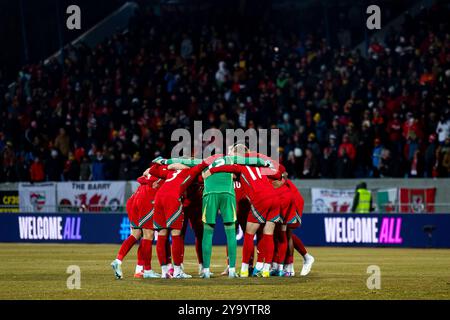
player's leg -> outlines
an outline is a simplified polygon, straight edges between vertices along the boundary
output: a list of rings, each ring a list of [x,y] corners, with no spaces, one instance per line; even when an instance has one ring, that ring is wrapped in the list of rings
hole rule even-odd
[[[181,235],[181,224],[178,229],[177,226],[173,226],[176,228],[171,230],[172,242],[172,251],[174,266],[174,272],[173,277],[178,279],[191,278],[193,277],[185,273],[182,268],[184,247],[184,243],[183,238]]]
[[[162,198],[158,197],[158,193],[155,199],[153,222],[153,229],[158,232],[158,236],[156,244],[156,250],[159,263],[161,267],[161,278],[170,278],[171,276],[168,271],[168,262],[167,258],[168,252],[167,248],[168,236],[168,227],[167,229],[165,214],[164,215],[165,204]]]
[[[141,240],[143,260],[144,260],[144,271],[143,278],[159,278],[162,276],[161,275],[153,271],[151,263],[152,259],[152,247],[154,236],[154,231],[146,226],[143,230],[143,239]]]
[[[277,255],[275,256],[274,265],[276,264],[276,275],[279,276],[284,276],[284,261],[285,261],[288,244],[287,235],[287,225],[285,224],[277,224],[276,228],[277,228],[276,236],[277,240],[277,249],[276,251]]]
[[[297,213],[295,209],[295,203],[290,191],[288,189],[281,192],[280,204],[280,208],[283,224],[277,224],[274,236],[275,245],[275,249],[274,262],[273,260],[271,275],[285,276],[285,272],[284,270],[286,257],[288,251],[289,241],[287,232],[288,226],[297,221]]]
[[[167,254],[166,250],[168,239],[168,229],[166,228],[163,229],[159,228],[158,231],[158,237],[156,245],[156,250],[159,263],[161,267],[161,278],[170,278],[168,267]]]
[[[144,267],[144,258],[142,248],[142,241],[140,241],[137,252],[137,264],[136,264],[134,277],[137,278],[141,278],[143,277]]]
[[[204,223],[204,226],[202,242],[202,252],[203,266],[203,270],[201,276],[203,278],[210,278],[211,275],[210,266],[212,251],[212,243],[215,225],[216,224]]]
[[[261,247],[263,252],[264,258],[264,264],[262,274],[263,277],[270,277],[270,270],[273,258],[274,250],[274,244],[273,235],[275,227],[275,222],[267,221],[264,227],[263,232],[263,236],[261,240]]]
[[[136,242],[141,238],[141,229],[137,228],[138,227],[133,227],[131,230],[131,235],[125,240],[123,242],[120,248],[115,260],[111,263],[111,266],[114,272],[116,279],[122,279],[123,275],[122,268],[121,270],[122,261]]]
[[[183,231],[183,239],[186,232],[187,225],[189,223],[193,231],[195,239],[195,247],[198,264],[198,274],[201,275],[203,268],[202,246],[203,230],[203,223],[201,220],[201,208],[189,206],[185,208],[185,222],[183,226],[184,230]]]
[[[153,229],[154,227],[154,207],[152,210],[141,219],[138,226],[142,227],[142,234],[143,232],[141,243],[142,251],[141,249],[142,258],[144,261],[144,269],[143,278],[159,278],[162,276],[152,270],[152,253],[153,241],[155,234]]]
[[[250,265],[251,258],[255,257],[254,256],[254,245],[253,240],[256,233],[257,237],[257,249],[258,247],[257,262],[255,268],[253,268],[252,276],[258,276],[262,275],[262,271],[264,260],[263,256],[264,252],[261,247],[262,231],[261,225],[264,225],[266,222],[266,218],[262,212],[261,207],[258,209],[252,204],[250,204],[250,210],[249,214],[247,218],[247,222],[246,231],[244,236],[244,246],[247,242],[248,247],[243,248],[243,258],[245,253],[247,261],[246,263]],[[253,232],[249,232],[249,224],[250,222],[251,231]]]
[[[289,226],[288,227],[286,233],[288,241],[288,247],[284,264],[284,268],[285,276],[295,276],[294,263],[294,248],[292,236],[293,232],[294,229]]]
[[[315,261],[314,257],[310,254],[307,251],[302,241],[299,237],[294,234],[293,233],[292,238],[294,247],[303,257],[304,261],[303,266],[301,272],[301,276],[305,276],[308,275],[311,270],[312,266]]]
[[[145,257],[147,248],[147,244],[141,240],[137,252],[137,263],[134,276],[136,278],[143,278],[144,272]],[[138,226],[142,229],[142,238],[145,238],[145,233],[143,229],[148,229],[153,230],[153,220],[154,210],[153,206],[151,207],[147,207],[145,214],[139,216],[138,222]],[[152,238],[153,240],[153,235]]]
[[[270,276],[274,276],[278,275],[278,270],[279,252],[279,240],[281,237],[280,233],[282,233],[280,229],[281,225],[280,224],[276,224],[273,237],[274,241],[274,248],[273,259],[270,271]]]
[[[191,214],[190,219],[191,227],[194,233],[195,239],[195,247],[199,268],[198,273],[201,274],[203,270],[203,262],[202,249],[203,231],[204,227],[202,221],[196,216]],[[198,211],[199,214],[201,211],[201,207]]]
[[[216,194],[210,194],[203,197],[202,210],[202,219],[204,226],[202,243],[203,271],[201,277],[204,278],[210,278],[211,274],[210,268],[210,264],[212,252],[212,243],[218,208],[218,198]]]
[[[255,222],[251,220],[252,215],[249,215],[249,219],[247,223],[245,232],[244,237],[244,241],[242,255],[242,262],[240,274],[241,277],[249,277],[249,265],[250,257],[254,252],[254,237],[256,233],[260,227],[259,223]]]
[[[270,272],[271,276],[274,275],[274,276],[278,274],[278,267],[279,253],[278,248],[279,250],[279,240],[281,237],[280,232],[281,234],[281,225],[277,223],[274,232],[274,249],[273,260]]]
[[[237,224],[235,224],[235,231],[237,235],[240,232],[245,233],[246,228],[247,218],[249,214],[249,209],[245,208],[242,208],[241,204],[239,204],[236,209],[237,213]],[[227,261],[226,263],[227,267],[226,268],[221,274],[223,276],[228,276],[229,274],[229,263],[228,252],[228,248],[226,248]],[[252,255],[249,262],[249,269],[251,269],[253,265],[253,255]]]
[[[184,219],[182,228],[181,232],[181,236],[183,240],[183,242],[184,244],[186,232],[189,221],[187,216],[186,215],[186,209],[184,206],[183,210],[185,215],[185,219]],[[185,249],[183,245],[183,250],[182,255],[184,258],[184,251]],[[183,264],[182,267],[184,270]]]
[[[166,247],[165,251],[166,253],[166,258],[168,273],[170,277],[173,276],[174,268],[173,269],[172,259],[171,244],[170,233],[167,234]]]
[[[295,207],[295,201],[292,201],[290,207],[291,208],[287,211],[287,215],[283,218],[287,223],[287,229],[286,233],[288,245],[287,251],[284,263],[284,275],[290,277],[295,276],[294,264],[294,245],[292,237],[293,235],[293,231],[301,225],[301,219]]]
[[[256,263],[253,269],[252,276],[257,277],[261,277],[262,275],[262,271],[264,264],[264,251],[262,247],[264,243],[261,241],[263,237],[263,231],[264,225],[258,229],[258,230],[256,234],[256,246],[257,250]],[[252,253],[249,264],[251,266],[253,265],[254,255],[255,257],[254,253]]]
[[[166,204],[166,224],[170,231],[172,242],[172,255],[174,267],[174,271],[173,278],[188,278],[193,277],[184,273],[182,267],[183,261],[184,247],[184,243],[183,238],[181,234],[183,228],[184,220],[183,207],[181,202],[177,199],[167,199]]]
[[[237,247],[236,232],[235,223],[224,223],[225,232],[227,241],[227,245],[228,259],[229,270],[228,274],[230,278],[232,278],[236,277],[236,265]]]
[[[280,207],[278,199],[267,199],[257,205],[252,207],[252,212],[255,217],[259,216],[263,220],[265,220],[265,224],[263,228],[263,234],[259,243],[258,244],[258,261],[264,261],[261,275],[264,277],[270,277],[270,270],[273,259],[274,249],[274,242],[273,235],[276,223],[281,223],[282,219],[280,213]],[[263,259],[259,257],[263,255]],[[255,269],[254,272],[255,275]]]
[[[227,252],[229,263],[229,277],[232,278],[237,277],[235,268],[236,264],[237,247],[236,234],[236,201],[234,196],[228,195],[220,195],[220,210],[224,224],[225,231],[227,242]]]

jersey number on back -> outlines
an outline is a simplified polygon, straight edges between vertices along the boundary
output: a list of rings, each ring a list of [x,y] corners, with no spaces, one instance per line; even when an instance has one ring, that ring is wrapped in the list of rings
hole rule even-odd
[[[256,180],[257,178],[253,171],[252,170],[249,166],[246,166],[247,169],[252,179],[252,180]],[[259,179],[262,179],[261,171],[260,171],[259,167],[254,167],[254,168]]]
[[[173,174],[171,178],[167,179],[166,182],[170,182],[170,181],[174,180],[181,171],[182,170],[176,170]]]

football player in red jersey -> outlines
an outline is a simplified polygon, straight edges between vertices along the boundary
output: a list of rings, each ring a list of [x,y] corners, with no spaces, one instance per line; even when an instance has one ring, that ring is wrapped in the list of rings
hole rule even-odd
[[[167,278],[171,277],[168,272],[168,261],[166,261],[166,245],[169,229],[172,239],[172,256],[174,264],[174,278],[191,278],[192,276],[185,273],[182,268],[184,247],[183,238],[181,232],[183,228],[184,220],[182,197],[186,190],[202,170],[207,167],[207,163],[203,162],[195,167],[189,168],[180,164],[163,165],[151,168],[150,174],[166,180],[160,188],[155,197],[154,212],[154,228],[158,231],[157,250],[157,254],[162,270],[161,278]],[[153,160],[158,162],[158,159]]]
[[[127,202],[126,207],[131,226],[131,235],[123,242],[115,260],[111,263],[116,279],[122,279],[123,275],[121,268],[122,261],[134,244],[142,238],[138,250],[138,259],[134,277],[155,278],[160,276],[151,269],[151,255],[153,236],[152,218],[153,214],[153,199],[160,185],[160,179],[152,176],[148,173],[150,169],[147,169],[142,176],[137,179],[139,186]]]

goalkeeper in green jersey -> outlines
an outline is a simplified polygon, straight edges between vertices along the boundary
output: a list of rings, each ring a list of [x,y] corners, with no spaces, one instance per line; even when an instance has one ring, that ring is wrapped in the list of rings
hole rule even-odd
[[[227,242],[228,255],[229,261],[229,277],[233,278],[237,276],[235,270],[237,246],[235,221],[236,223],[236,202],[233,178],[233,174],[224,172],[211,175],[204,180],[204,186],[202,206],[202,220],[204,224],[204,230],[202,242],[203,270],[201,277],[206,278],[210,278],[211,274],[210,269],[210,263],[212,251],[212,241],[217,214],[220,212],[224,225]],[[224,165],[233,164],[260,166],[269,166],[270,162],[261,158],[253,157],[249,157],[218,155],[214,155],[204,161],[209,164],[207,169]],[[181,163],[189,167],[195,166],[203,161],[199,159],[192,159],[174,158],[169,160],[161,159],[155,159],[158,163],[165,164]]]

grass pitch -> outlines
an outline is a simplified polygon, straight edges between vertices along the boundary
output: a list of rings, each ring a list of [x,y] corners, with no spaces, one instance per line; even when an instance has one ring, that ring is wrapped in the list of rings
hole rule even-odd
[[[133,279],[136,247],[132,249],[123,264],[124,279],[119,281],[114,279],[110,264],[119,249],[119,245],[25,244],[0,244],[0,299],[251,299],[450,299],[450,250],[375,248],[309,248],[316,259],[312,272],[307,277],[281,278],[267,278],[229,279],[219,275],[225,266],[225,247],[213,247],[212,270],[216,275],[211,279],[201,279],[197,277],[190,279]],[[369,290],[365,284],[370,275],[366,273],[368,265],[378,265],[381,270],[381,290]],[[81,270],[81,290],[68,290],[66,284],[69,275],[66,271],[69,265],[78,265]],[[188,273],[197,276],[197,264],[193,247],[186,247],[185,268]],[[301,257],[296,253],[296,273],[301,267]],[[153,260],[154,269],[160,271],[154,251]]]

